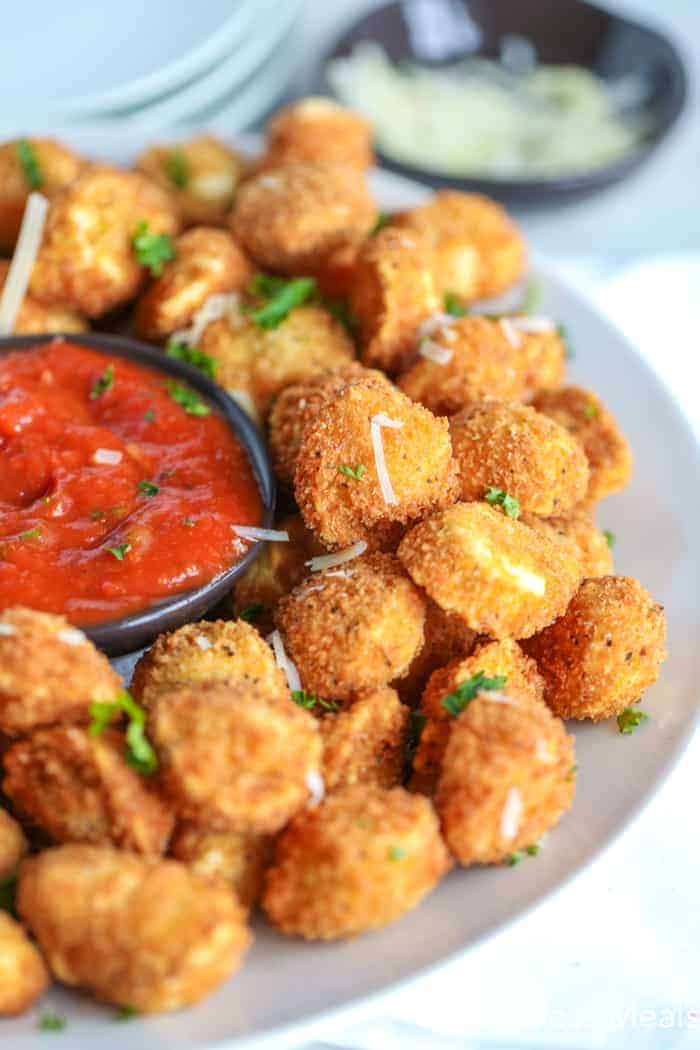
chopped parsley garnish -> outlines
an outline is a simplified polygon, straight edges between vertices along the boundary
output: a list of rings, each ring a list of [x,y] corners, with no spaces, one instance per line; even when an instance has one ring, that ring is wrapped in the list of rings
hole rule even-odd
[[[455,293],[447,292],[444,297],[444,308],[445,312],[454,317],[462,317],[466,315],[467,311],[460,301],[459,297]]]
[[[617,722],[620,733],[624,735],[629,735],[643,722],[649,719],[649,715],[642,710],[632,707],[626,707],[621,714],[617,716]]]
[[[144,416],[145,421],[152,422],[155,418],[155,413],[153,409],[149,409]]]
[[[114,380],[114,372],[113,365],[109,364],[90,390],[89,400],[95,400],[99,398],[108,390],[113,386]]]
[[[425,715],[418,711],[412,710],[409,717],[408,730],[406,736],[404,751],[404,782],[408,781],[412,772],[413,761],[420,742],[420,739],[427,720]]]
[[[167,345],[166,354],[170,357],[184,362],[198,369],[210,378],[213,378],[216,370],[217,364],[216,360],[209,355],[197,349],[186,344],[170,340]]]
[[[190,177],[189,166],[186,158],[181,149],[177,149],[170,152],[165,159],[165,166],[167,175],[170,181],[179,189],[183,189],[187,186]]]
[[[526,856],[536,856],[540,850],[540,845],[536,843],[526,847],[522,850],[515,851],[507,856],[504,863],[508,866],[513,867],[520,863]]]
[[[286,319],[291,311],[307,302],[316,293],[316,283],[313,278],[305,277],[295,278],[288,281],[281,278],[271,278],[263,274],[257,274],[249,284],[249,293],[268,299],[264,306],[250,310],[251,319],[262,329],[273,329]]]
[[[31,539],[41,539],[41,528],[38,526],[24,531],[19,534],[19,538],[22,540]]]
[[[453,717],[459,716],[470,702],[477,696],[480,691],[500,690],[505,685],[507,678],[503,674],[489,678],[483,671],[480,671],[459,685],[455,690],[443,698],[441,705]]]
[[[55,1014],[45,1013],[39,1019],[37,1026],[42,1032],[59,1032],[64,1030],[67,1024],[66,1019]]]
[[[26,138],[22,138],[18,140],[16,147],[17,156],[22,169],[25,180],[31,190],[37,190],[43,185],[44,179],[34,148]]]
[[[126,554],[132,549],[130,543],[127,542],[120,545],[104,548],[108,553],[112,554],[115,559],[119,561],[123,561]]]
[[[328,712],[338,712],[340,709],[338,704],[332,701],[328,701],[309,693],[304,690],[296,690],[292,692],[292,700],[299,706],[308,710],[313,710],[317,706],[322,710]]]
[[[0,880],[0,910],[4,910],[15,916],[15,902],[17,886],[17,875],[12,875],[8,877]]]
[[[167,385],[167,389],[170,396],[173,401],[183,407],[186,414],[201,417],[209,415],[211,410],[199,397],[194,391],[180,383],[171,380]]]
[[[142,219],[137,226],[132,238],[132,246],[138,263],[149,270],[152,276],[158,277],[163,273],[164,264],[175,257],[175,251],[172,238],[166,234],[157,234],[150,231],[148,222]]]
[[[125,1022],[131,1020],[138,1015],[138,1012],[134,1006],[125,1005],[120,1007],[114,1019],[118,1022]]]
[[[265,608],[264,604],[259,602],[254,602],[245,607],[240,613],[239,618],[252,624],[262,612],[264,612]]]
[[[570,769],[567,775],[566,779],[569,781],[573,780],[576,776],[578,771],[578,764],[574,763]]]
[[[561,322],[556,326],[557,333],[565,348],[565,356],[566,360],[573,360],[575,356],[575,353],[569,342],[567,329]]]
[[[520,504],[518,499],[509,495],[504,491],[490,486],[484,495],[484,499],[488,504],[501,507],[505,515],[513,519],[518,519],[520,512]]]
[[[525,314],[533,314],[541,302],[543,291],[541,282],[532,277],[527,283],[522,304],[521,312]]]
[[[603,535],[609,548],[613,548],[616,540],[615,535],[608,529],[603,530]]]
[[[338,467],[338,471],[342,474],[355,480],[360,480],[365,472],[365,466],[361,464],[354,469],[347,465],[342,465]]]
[[[391,846],[389,850],[389,859],[394,862],[400,861],[406,857],[407,853],[405,849],[401,847],[395,846]]]
[[[94,521],[98,521],[106,519],[106,514],[104,510],[96,509],[90,512],[90,519]]]
[[[157,495],[159,491],[159,487],[151,482],[144,480],[140,480],[137,486],[138,491],[146,497],[151,498]]]
[[[192,519],[188,518],[184,518],[182,521],[183,526],[190,528],[194,527],[195,523]]]
[[[89,708],[91,719],[88,731],[91,736],[98,736],[105,730],[117,714],[122,713],[127,715],[129,722],[126,733],[127,747],[125,757],[129,765],[142,775],[149,776],[156,772],[158,767],[156,754],[145,734],[145,712],[125,690],[112,702],[93,702]]]
[[[535,843],[526,847],[525,852],[530,856],[535,856],[539,853],[541,848],[539,843]]]
[[[592,420],[596,418],[598,414],[598,408],[593,404],[590,403],[584,406],[583,413],[586,420]]]
[[[369,234],[370,238],[375,236],[391,222],[391,214],[380,210],[376,221]]]
[[[323,304],[325,308],[346,330],[353,340],[357,337],[359,323],[357,318],[347,302],[343,300],[324,300]]]

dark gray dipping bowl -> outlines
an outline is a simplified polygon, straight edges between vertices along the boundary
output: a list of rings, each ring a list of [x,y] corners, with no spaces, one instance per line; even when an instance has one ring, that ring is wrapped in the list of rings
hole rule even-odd
[[[72,334],[64,335],[65,340],[91,349],[108,356],[126,358],[186,382],[222,417],[247,454],[257,482],[263,507],[261,527],[271,527],[275,506],[275,487],[273,475],[263,438],[249,417],[224,391],[195,368],[166,356],[162,350],[123,336],[90,333]],[[235,581],[260,554],[263,544],[258,541],[249,548],[242,559],[203,585],[162,600],[143,610],[113,621],[82,627],[86,634],[107,655],[113,657],[133,652],[147,645],[159,634],[200,618],[229,592]],[[0,355],[53,342],[54,335],[29,335],[0,338]]]

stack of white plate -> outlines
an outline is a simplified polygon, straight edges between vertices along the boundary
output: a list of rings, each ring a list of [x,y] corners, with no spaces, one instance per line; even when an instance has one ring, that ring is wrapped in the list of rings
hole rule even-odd
[[[293,42],[293,29],[305,0],[207,0],[201,4],[186,0],[117,0],[112,3],[83,0],[69,4],[56,4],[54,0],[36,0],[31,4],[11,4],[3,11],[0,53],[3,92],[0,104],[0,136],[35,133],[82,124],[109,125],[151,135],[173,126],[204,125],[232,133],[252,124],[279,100],[298,68],[301,57]]]

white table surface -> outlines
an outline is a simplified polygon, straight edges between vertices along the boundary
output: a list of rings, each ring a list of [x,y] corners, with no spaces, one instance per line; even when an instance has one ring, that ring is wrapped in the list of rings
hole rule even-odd
[[[371,1050],[466,1047],[582,1048],[616,1050],[700,1047],[700,851],[696,803],[700,789],[700,739],[696,736],[666,784],[639,818],[596,863],[548,901],[479,948],[405,989],[387,994],[361,1022],[328,1033],[322,1046],[355,1047]],[[668,383],[700,433],[700,387],[697,382],[700,347],[700,126],[696,84],[700,79],[700,0],[632,0],[607,6],[643,15],[674,37],[684,51],[691,78],[691,100],[683,120],[669,142],[642,172],[598,197],[552,212],[523,212],[517,216],[531,242],[615,318]],[[340,26],[374,4],[369,0],[309,0],[303,30],[307,53],[315,53],[331,40]]]

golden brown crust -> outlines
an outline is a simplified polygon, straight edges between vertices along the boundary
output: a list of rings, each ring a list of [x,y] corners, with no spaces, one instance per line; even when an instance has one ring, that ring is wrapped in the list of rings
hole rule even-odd
[[[87,322],[81,315],[67,307],[59,305],[45,305],[39,302],[30,294],[26,294],[20,306],[15,322],[13,331],[16,335],[81,332],[88,328]],[[4,286],[9,268],[9,261],[0,259],[0,292]]]
[[[211,135],[201,135],[190,140],[175,144],[153,146],[144,151],[136,161],[136,167],[166,191],[185,226],[202,224],[223,225],[232,205],[237,189],[246,173],[246,164],[242,156]],[[184,186],[177,184],[184,181]]]
[[[320,729],[323,742],[323,776],[327,793],[356,783],[369,784],[384,788],[396,787],[401,783],[409,710],[401,703],[394,688],[384,687],[354,696],[350,706],[336,713],[324,713],[320,720]]]
[[[265,170],[293,163],[313,163],[342,165],[363,171],[373,164],[370,125],[360,116],[326,97],[307,97],[277,110],[267,124],[267,147],[257,167]]]
[[[275,620],[285,639],[288,653],[296,665],[304,689],[327,700],[347,700],[358,692],[383,686],[406,671],[423,642],[424,601],[420,593],[403,571],[396,557],[388,554],[371,554],[356,558],[339,568],[313,573],[278,603]]]
[[[572,803],[575,787],[574,762],[574,738],[566,733],[562,722],[554,717],[543,704],[522,706],[494,702],[494,696],[486,693],[474,699],[451,725],[436,794],[435,804],[447,844],[461,865],[500,863],[515,851],[532,846],[557,823]]]
[[[339,165],[296,163],[257,175],[246,181],[237,194],[230,220],[231,231],[247,252],[261,267],[288,274],[311,273],[321,260],[339,246],[359,240],[370,230],[376,218],[376,208],[370,196],[362,172]]]
[[[454,457],[458,467],[460,499],[465,501],[482,499],[489,488],[497,488],[518,500],[521,510],[546,517],[567,512],[585,497],[589,476],[588,462],[580,444],[566,429],[528,406],[492,400],[475,404],[450,418],[450,435]]]
[[[395,522],[404,525],[452,502],[455,497],[456,487],[447,420],[437,418],[386,383],[361,380],[350,385],[325,406],[324,411],[309,421],[303,432],[295,475],[295,496],[305,522],[329,549],[343,548],[357,541],[372,541],[372,528]],[[386,467],[396,501],[387,504],[380,487],[372,441],[372,419],[379,414],[401,424],[399,428],[383,427],[380,433]],[[355,471],[362,466],[361,478],[348,476],[340,467]]]
[[[398,556],[413,579],[442,607],[458,613],[473,630],[497,638],[525,638],[551,622],[564,611],[580,580],[579,566],[575,558],[558,544],[484,503],[458,503],[419,524],[406,534],[398,549]]]
[[[420,356],[399,377],[398,386],[410,397],[439,415],[451,415],[475,402],[491,398],[521,402],[540,390],[557,389],[563,380],[565,367],[565,348],[557,333],[519,333],[519,343],[514,346],[498,321],[484,317],[466,316],[441,324],[430,337],[431,342],[452,355],[444,365]]]
[[[23,862],[19,881],[18,910],[36,938],[54,976],[63,983],[86,990],[99,999],[146,1014],[172,1010],[196,1003],[236,971],[251,940],[244,912],[223,880],[199,876],[177,861],[142,857],[105,847],[72,844],[50,849]]]
[[[309,799],[309,775],[318,774],[321,764],[321,742],[316,719],[289,699],[271,697],[253,686],[240,681],[203,683],[160,693],[153,698],[148,719],[148,734],[158,753],[161,787],[180,818],[216,829],[258,834],[271,834],[279,830]]]
[[[284,933],[312,940],[333,940],[349,938],[386,925],[417,905],[451,867],[430,802],[398,788],[387,790],[360,784],[340,790],[317,807],[297,816],[277,840],[275,862],[267,875],[263,906],[272,924]]]
[[[582,510],[574,510],[565,517],[539,518],[533,515],[524,515],[523,519],[530,527],[562,543],[578,559],[583,577],[597,577],[613,574],[613,557],[610,544],[605,534],[598,529],[589,513]]]
[[[150,233],[172,235],[178,232],[178,220],[167,196],[159,187],[140,174],[98,166],[87,171],[58,195],[50,205],[41,247],[32,274],[30,292],[40,302],[48,305],[63,304],[89,317],[99,317],[134,298],[146,280],[146,271],[139,263],[133,250],[132,239],[140,222],[147,222]]]
[[[190,324],[194,315],[212,295],[229,292],[242,288],[252,278],[253,268],[231,236],[226,231],[213,227],[197,226],[179,236],[175,242],[175,258],[164,266],[162,275],[153,281],[138,301],[134,316],[134,326],[138,335],[147,340],[158,342]]]
[[[269,866],[272,856],[273,840],[267,836],[247,834],[229,831],[217,831],[184,822],[178,826],[171,844],[171,854],[184,863],[197,875],[222,878],[230,884],[240,904],[247,909],[254,907],[261,897],[265,870]]]
[[[150,706],[157,695],[183,685],[194,685],[202,682],[231,681],[254,687],[272,698],[287,698],[289,693],[283,673],[276,665],[272,652],[255,629],[248,622],[216,620],[187,624],[173,632],[160,635],[151,647],[137,663],[130,688],[133,696],[146,707]]]
[[[0,910],[0,1018],[16,1016],[28,1010],[44,992],[50,983],[48,971],[39,952],[29,939],[22,926],[4,911]]]
[[[0,613],[0,731],[13,736],[56,723],[86,723],[89,719],[89,704],[94,701],[113,701],[122,688],[121,680],[107,660],[82,633],[73,628],[64,617],[16,607]]]
[[[20,139],[0,144],[0,252],[11,254],[15,246],[28,196],[32,188],[29,184],[19,156],[18,147]],[[71,150],[54,139],[30,138],[23,140],[28,143],[37,163],[41,178],[40,193],[51,201],[64,188],[72,183],[87,166],[87,162]]]
[[[14,874],[22,858],[27,851],[28,844],[21,827],[7,811],[0,807],[0,883]]]
[[[148,787],[143,777],[130,768],[124,760],[125,740],[121,733],[109,730],[99,737],[90,736],[84,729],[73,727],[58,727],[50,729],[38,730],[13,745],[4,757],[5,776],[2,788],[16,808],[29,822],[45,831],[56,842],[88,842],[100,845],[109,845],[143,854],[157,855],[164,853],[174,822],[173,815],[163,801]]]
[[[621,713],[625,707],[638,701],[644,691],[657,679],[661,663],[666,659],[664,610],[635,579],[618,576],[605,576],[600,578],[584,580],[564,614],[554,623],[526,643],[527,650],[534,658],[545,681],[545,699],[554,712],[564,718],[601,720]]]
[[[584,504],[589,507],[607,496],[624,489],[631,478],[633,464],[631,451],[627,441],[620,431],[612,415],[605,407],[597,396],[584,388],[570,386],[557,391],[540,392],[533,400],[534,407],[568,429],[581,443],[589,463],[590,477]]]
[[[424,644],[414,659],[406,675],[392,683],[403,702],[412,706],[416,705],[431,673],[456,658],[468,656],[474,647],[477,637],[476,633],[469,628],[461,617],[455,613],[445,611],[425,594],[426,610],[424,629]]]

